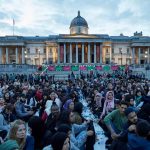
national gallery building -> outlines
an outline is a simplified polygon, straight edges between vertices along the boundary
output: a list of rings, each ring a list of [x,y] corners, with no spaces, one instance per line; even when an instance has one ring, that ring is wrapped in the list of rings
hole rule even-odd
[[[110,36],[106,34],[88,34],[89,27],[87,21],[81,16],[79,11],[78,14],[71,22],[70,27],[70,34],[64,34],[45,36],[46,37],[40,36],[29,36],[31,37],[25,36],[0,36],[0,64],[10,64],[14,63],[19,64],[30,64],[34,65],[49,64],[97,64],[97,63],[101,64],[105,64],[116,63],[120,65],[131,64],[143,64],[150,63],[150,37],[142,35],[142,31],[141,33],[135,32],[133,36],[129,37],[122,34],[118,36]]]

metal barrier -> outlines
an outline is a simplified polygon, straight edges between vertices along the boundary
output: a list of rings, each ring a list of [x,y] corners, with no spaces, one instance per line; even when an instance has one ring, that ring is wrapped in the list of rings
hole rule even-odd
[[[30,72],[28,73],[36,72],[37,70],[37,66],[35,65],[22,65],[18,64],[20,65],[16,64],[0,64],[0,73],[13,73],[11,72],[18,73],[26,73]]]

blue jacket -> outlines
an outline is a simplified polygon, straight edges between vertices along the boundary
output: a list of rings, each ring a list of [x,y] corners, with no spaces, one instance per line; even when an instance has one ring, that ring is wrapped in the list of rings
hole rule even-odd
[[[24,150],[34,150],[34,138],[31,136],[27,136],[26,140],[26,144],[25,145]]]
[[[135,134],[128,134],[128,150],[150,150],[150,141],[147,140],[142,137],[139,136]]]
[[[26,112],[25,108],[24,103],[20,102],[17,102],[15,108],[15,112],[16,110],[17,117],[24,117],[29,116],[28,112]]]

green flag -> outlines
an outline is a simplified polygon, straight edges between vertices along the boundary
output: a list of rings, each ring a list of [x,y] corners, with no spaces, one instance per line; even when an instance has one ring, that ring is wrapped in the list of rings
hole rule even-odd
[[[105,71],[109,71],[110,70],[110,66],[107,65],[103,67],[104,72]]]
[[[94,66],[87,66],[87,70],[89,71],[94,70]]]
[[[121,71],[122,70],[125,70],[125,66],[120,66]]]
[[[62,71],[62,66],[56,66],[56,71]]]
[[[71,70],[74,71],[78,71],[79,70],[79,66],[71,66]]]

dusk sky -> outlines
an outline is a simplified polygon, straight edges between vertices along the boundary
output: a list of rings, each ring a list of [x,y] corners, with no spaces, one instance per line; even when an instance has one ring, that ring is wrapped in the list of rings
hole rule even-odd
[[[134,32],[138,31],[138,33],[142,31],[144,36],[150,36],[150,0],[92,0],[33,0],[0,0],[0,36],[12,35],[13,31],[13,18],[15,21],[15,35],[24,36],[33,36],[37,35],[42,36],[46,36],[56,34],[69,34],[69,27],[71,22],[73,18],[77,16],[78,9],[82,17],[86,19],[89,27],[89,34],[107,34],[111,36],[121,35],[119,34],[122,33],[127,36],[132,36]]]

